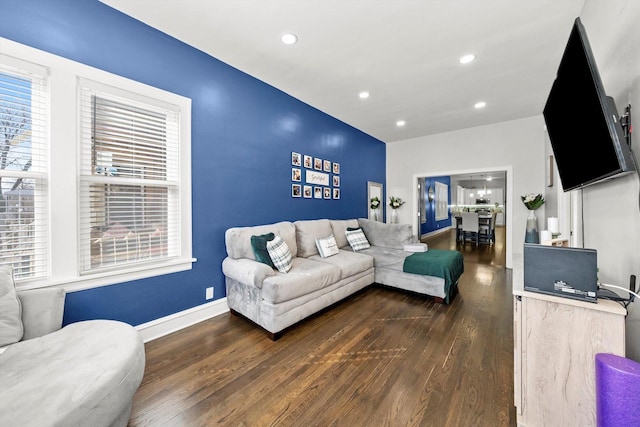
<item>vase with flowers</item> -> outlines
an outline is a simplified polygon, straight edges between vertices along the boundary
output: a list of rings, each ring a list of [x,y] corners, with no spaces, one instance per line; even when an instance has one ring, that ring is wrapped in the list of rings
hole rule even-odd
[[[380,206],[380,200],[377,196],[370,199],[371,219],[378,222],[378,218],[377,213]]]
[[[389,206],[390,206],[392,210],[391,215],[391,223],[397,223],[398,221],[397,217],[396,210],[406,202],[403,201],[399,198],[391,196],[390,199]]]
[[[540,243],[538,230],[537,219],[535,211],[544,204],[545,201],[541,194],[535,194],[531,193],[521,197],[521,199],[529,211],[529,215],[527,219],[525,238],[525,243]]]

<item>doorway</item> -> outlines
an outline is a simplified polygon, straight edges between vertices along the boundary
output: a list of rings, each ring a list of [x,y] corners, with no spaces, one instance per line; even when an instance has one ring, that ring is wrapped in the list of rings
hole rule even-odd
[[[414,175],[415,196],[414,203],[416,215],[414,217],[414,231],[420,241],[433,240],[438,235],[438,245],[448,246],[452,249],[463,251],[466,257],[476,257],[480,263],[508,268],[512,268],[511,232],[512,180],[512,172],[510,167],[462,171],[454,171],[446,173],[420,174]],[[456,222],[454,218],[456,213],[477,210],[496,212],[496,238],[493,244],[458,243],[456,239]],[[442,186],[448,187],[447,201],[448,213],[446,219],[441,213],[436,217],[435,208],[443,203]],[[434,190],[436,186],[440,188],[440,194]]]

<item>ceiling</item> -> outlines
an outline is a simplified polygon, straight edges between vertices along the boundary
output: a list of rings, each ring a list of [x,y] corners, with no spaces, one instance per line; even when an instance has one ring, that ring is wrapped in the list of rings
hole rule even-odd
[[[387,143],[417,137],[537,115],[541,113],[574,20],[580,13],[586,0],[215,0],[100,0],[105,3],[285,92]],[[285,32],[294,32],[300,41],[293,45],[284,45],[279,38]],[[469,52],[477,55],[474,62],[462,66],[458,59]],[[486,101],[486,108],[474,109],[474,103]],[[359,99],[360,91],[369,91],[369,99]],[[395,125],[399,119],[407,123],[401,127]]]

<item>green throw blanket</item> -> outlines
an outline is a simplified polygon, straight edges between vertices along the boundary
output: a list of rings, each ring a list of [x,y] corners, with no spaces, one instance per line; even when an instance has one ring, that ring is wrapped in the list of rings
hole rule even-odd
[[[425,252],[415,253],[405,258],[403,266],[403,271],[409,273],[439,277],[445,279],[445,292],[447,296],[447,303],[449,299],[451,286],[456,283],[461,275],[464,271],[463,255],[458,251],[446,250],[430,249]]]

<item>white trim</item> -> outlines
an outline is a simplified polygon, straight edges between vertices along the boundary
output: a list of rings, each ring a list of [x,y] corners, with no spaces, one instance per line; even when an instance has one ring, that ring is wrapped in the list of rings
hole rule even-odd
[[[191,99],[180,95],[95,68],[0,37],[0,50],[3,60],[27,62],[34,68],[47,70],[49,77],[50,106],[49,129],[50,146],[48,164],[48,224],[48,251],[50,259],[47,279],[36,278],[18,282],[20,290],[52,286],[62,286],[67,291],[74,291],[130,281],[191,269],[194,261],[192,257],[191,154]],[[174,105],[171,109],[180,111],[179,123],[180,147],[179,157],[180,169],[178,178],[179,194],[179,217],[177,222],[181,229],[179,259],[161,261],[154,265],[134,266],[123,268],[112,274],[103,272],[85,276],[80,275],[79,258],[79,181],[80,161],[78,143],[81,123],[78,119],[78,78],[88,80],[98,85],[112,87],[120,93],[136,93],[136,99],[153,100],[153,105]]]
[[[229,307],[227,303],[226,297],[161,318],[135,326],[140,333],[145,343],[183,329],[203,321],[223,314],[229,312]]]
[[[442,228],[434,230],[433,230],[424,234],[421,234],[421,239],[437,235],[454,228],[453,226],[447,226]]]
[[[136,280],[190,270],[197,259],[191,258],[186,260],[174,260],[165,262],[161,265],[155,264],[149,264],[136,267],[138,268],[121,269],[118,271],[114,271],[74,277],[63,278],[58,280],[32,281],[24,283],[17,283],[16,287],[20,290],[43,288],[52,286],[61,287],[67,292],[84,290]]]

